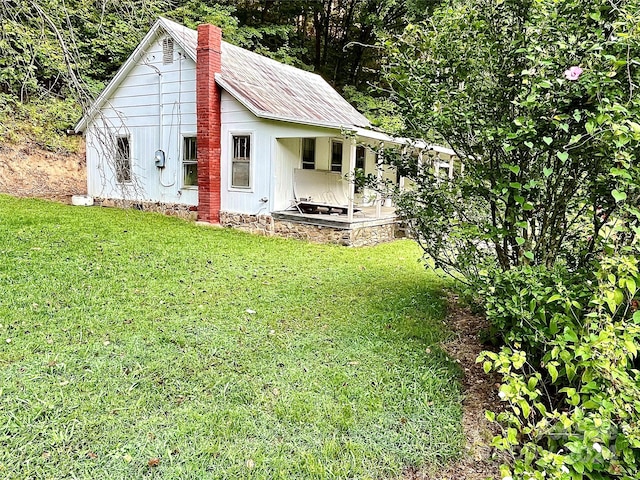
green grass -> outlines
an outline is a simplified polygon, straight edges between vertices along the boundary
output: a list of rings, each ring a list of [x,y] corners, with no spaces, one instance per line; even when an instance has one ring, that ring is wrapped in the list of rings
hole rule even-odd
[[[209,228],[158,215],[112,209],[71,207],[37,200],[19,200],[0,195],[0,478],[253,478],[276,479],[391,478],[410,466],[436,466],[458,456],[462,442],[460,393],[457,368],[437,345],[445,338],[443,280],[423,269],[418,248],[410,241],[356,249],[253,236],[226,229]],[[158,466],[147,464],[157,457]]]

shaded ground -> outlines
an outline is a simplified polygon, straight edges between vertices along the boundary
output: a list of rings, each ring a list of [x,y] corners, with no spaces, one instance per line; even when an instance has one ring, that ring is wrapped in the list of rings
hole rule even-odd
[[[23,144],[19,146],[0,145],[0,193],[6,193],[21,197],[36,197],[68,201],[72,195],[86,193],[86,177],[84,148],[79,153],[70,154],[56,153],[45,151],[35,147]]]
[[[487,478],[500,478],[498,466],[502,463],[496,450],[489,446],[493,436],[497,434],[496,425],[491,424],[485,417],[485,410],[498,410],[500,401],[497,395],[499,377],[485,374],[481,365],[475,362],[480,352],[487,348],[480,341],[480,334],[486,327],[486,319],[473,314],[467,309],[460,307],[458,299],[454,297],[450,299],[447,321],[456,336],[442,347],[459,363],[464,372],[463,383],[464,394],[463,409],[463,426],[466,438],[465,450],[461,460],[451,465],[444,471],[432,472],[411,471],[406,473],[404,480],[483,480]]]

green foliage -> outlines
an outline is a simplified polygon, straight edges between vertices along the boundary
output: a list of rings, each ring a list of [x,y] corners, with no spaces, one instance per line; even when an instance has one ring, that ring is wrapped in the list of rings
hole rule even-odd
[[[640,112],[640,103],[633,90],[640,80],[638,65],[632,59],[640,56],[637,2],[619,2],[615,7],[606,0],[574,1],[500,1],[460,0],[436,11],[431,22],[409,26],[399,41],[388,43],[389,56],[387,77],[404,118],[407,136],[447,142],[465,164],[465,175],[439,188],[436,196],[429,190],[441,180],[429,178],[428,169],[420,170],[411,158],[399,156],[389,160],[420,187],[399,201],[402,211],[422,237],[425,250],[441,266],[464,274],[472,281],[485,266],[506,269],[523,264],[551,266],[560,260],[571,270],[586,266],[603,247],[601,230],[611,217],[624,216],[621,205],[638,203],[638,170],[635,165],[640,133],[636,120]],[[623,191],[615,186],[625,175],[629,181]],[[636,230],[630,230],[624,241],[630,241]],[[630,218],[637,225],[637,214]]]
[[[379,82],[380,51],[374,45],[379,37],[401,31],[409,19],[424,19],[432,5],[440,2],[431,0],[422,1],[412,0],[345,0],[338,2],[331,0],[275,0],[267,3],[259,2],[224,2],[235,7],[241,28],[258,44],[254,49],[249,43],[248,48],[270,56],[275,52],[281,52],[273,58],[294,57],[299,65],[312,65],[314,70],[339,89],[351,84],[361,91],[368,88],[367,82]]]
[[[559,265],[550,270],[543,266],[525,266],[504,271],[481,272],[485,284],[478,292],[484,300],[483,307],[493,332],[503,343],[525,345],[529,359],[540,360],[550,341],[567,328],[572,328],[581,321],[585,306],[592,294],[591,285],[595,278],[578,273],[569,273],[566,269]]]
[[[426,271],[415,260],[421,252],[412,241],[401,241],[370,248],[354,249],[251,235],[227,229],[213,229],[157,214],[102,208],[86,208],[0,196],[0,364],[2,368],[0,423],[0,469],[2,478],[232,478],[271,479],[396,478],[406,467],[438,466],[459,454],[463,441],[460,420],[459,368],[438,346],[448,335],[442,324],[445,306],[442,279]]]
[[[495,370],[504,377],[499,396],[507,405],[507,410],[497,415],[490,413],[489,418],[500,422],[506,426],[504,434],[495,438],[493,444],[500,449],[514,453],[512,465],[504,468],[503,474],[519,478],[599,479],[608,478],[636,479],[640,474],[640,374],[637,368],[640,339],[640,312],[638,308],[640,277],[638,270],[640,259],[637,250],[634,255],[612,256],[602,261],[591,296],[577,300],[568,298],[561,287],[554,295],[545,287],[541,302],[532,307],[538,322],[512,326],[509,335],[516,341],[497,352],[483,352],[478,361],[483,362],[485,371]],[[553,328],[538,319],[545,315],[553,320]],[[520,291],[523,297],[533,296],[526,286]],[[496,291],[496,304],[500,299],[500,293]]]
[[[32,95],[37,92],[40,85],[44,88],[55,88],[58,79],[65,74],[65,65],[59,48],[54,38],[41,32],[33,25],[26,24],[7,18],[0,23],[0,74],[0,93],[6,94],[11,93],[21,100],[26,100]]]
[[[494,333],[503,344],[498,352],[484,352],[479,359],[487,372],[494,370],[504,377],[499,394],[508,406],[505,412],[487,415],[505,426],[493,445],[512,454],[511,463],[503,466],[502,477],[523,479],[640,478],[640,382],[637,353],[640,336],[638,292],[640,173],[637,164],[640,145],[640,99],[635,91],[640,80],[640,3],[635,0],[529,0],[455,0],[436,11],[430,23],[410,25],[396,42],[388,41],[387,79],[403,116],[406,135],[449,144],[465,164],[464,175],[451,180],[434,177],[431,163],[438,158],[419,158],[400,152],[389,152],[388,161],[418,186],[398,196],[399,209],[412,225],[426,254],[454,274],[463,274],[483,304]]]
[[[342,93],[346,100],[353,104],[362,113],[369,119],[374,126],[391,134],[396,134],[402,131],[403,127],[402,119],[396,111],[395,104],[387,98],[378,97],[358,91],[355,87],[349,86],[345,86]]]
[[[32,100],[27,103],[18,102],[12,95],[0,94],[0,137],[4,142],[12,144],[29,143],[34,144],[43,149],[58,152],[71,152],[76,151],[79,145],[79,137],[70,137],[66,135],[66,130],[72,127],[80,117],[81,112],[77,103],[71,98],[64,100],[53,98],[46,98],[42,100]]]

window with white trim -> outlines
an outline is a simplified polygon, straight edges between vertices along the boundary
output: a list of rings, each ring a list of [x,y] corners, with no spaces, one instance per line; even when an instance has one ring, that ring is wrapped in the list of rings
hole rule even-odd
[[[241,188],[246,189],[250,188],[251,168],[251,135],[232,135],[232,146],[231,179],[231,188]]]
[[[339,141],[332,141],[332,146],[331,159],[330,170],[334,172],[342,172],[343,145],[343,143]]]
[[[302,138],[302,169],[315,169],[315,156],[316,138]]]
[[[132,178],[131,169],[131,158],[130,137],[128,136],[117,136],[115,139],[115,145],[116,149],[115,156],[115,165],[114,163],[116,178],[117,183],[126,183],[131,182]]]
[[[197,157],[197,142],[196,137],[184,137],[183,142],[182,168],[183,170],[183,187],[196,187],[198,184]]]

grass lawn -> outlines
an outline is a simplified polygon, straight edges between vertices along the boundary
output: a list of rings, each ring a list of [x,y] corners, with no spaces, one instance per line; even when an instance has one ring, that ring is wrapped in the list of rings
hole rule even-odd
[[[302,479],[345,478],[395,478],[408,466],[436,466],[459,455],[462,442],[459,371],[437,345],[448,334],[442,322],[445,307],[442,292],[445,283],[418,263],[420,251],[410,240],[359,250],[254,236],[226,229],[208,228],[160,215],[112,209],[72,207],[43,201],[14,199],[0,194],[0,478],[84,478],[125,479],[147,477],[179,479],[226,478]]]

